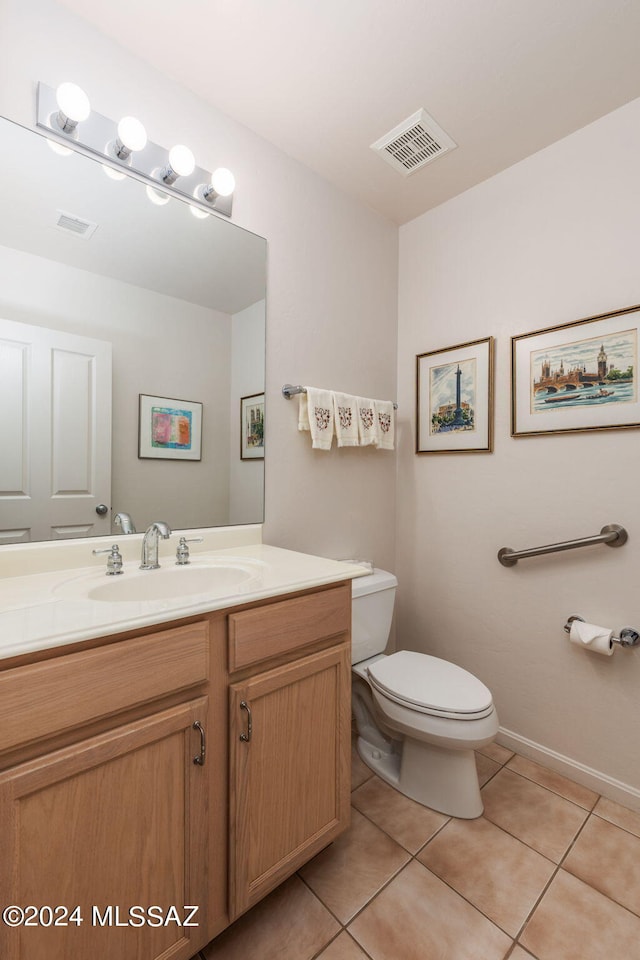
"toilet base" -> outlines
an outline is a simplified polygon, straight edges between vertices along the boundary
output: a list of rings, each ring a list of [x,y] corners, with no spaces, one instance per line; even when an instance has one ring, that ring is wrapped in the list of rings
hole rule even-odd
[[[441,748],[430,743],[405,737],[403,741],[394,741],[389,744],[391,749],[387,751],[358,737],[357,747],[360,758],[386,782],[403,794],[425,806],[447,815],[465,819],[473,819],[481,816],[483,809],[474,754],[474,750]]]
[[[393,749],[394,744],[390,744],[392,748],[390,751],[386,751],[359,736],[357,742],[358,754],[367,766],[371,769],[382,779],[398,790],[399,788],[400,771],[402,751],[402,743],[397,744],[398,750]]]

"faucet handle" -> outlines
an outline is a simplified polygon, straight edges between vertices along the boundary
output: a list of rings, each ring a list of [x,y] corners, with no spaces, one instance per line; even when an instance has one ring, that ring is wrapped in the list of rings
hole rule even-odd
[[[115,575],[123,573],[123,559],[117,544],[113,544],[111,548],[98,550],[94,549],[92,552],[94,555],[109,554],[107,561],[107,575]]]
[[[202,542],[204,538],[202,537],[197,537],[189,538],[182,536],[180,538],[178,547],[176,551],[176,565],[186,565],[190,563],[190,557],[188,543],[195,542]]]

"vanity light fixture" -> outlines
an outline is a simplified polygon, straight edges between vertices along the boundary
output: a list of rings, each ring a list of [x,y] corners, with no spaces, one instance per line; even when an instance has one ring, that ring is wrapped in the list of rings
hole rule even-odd
[[[64,82],[56,88],[55,97],[58,110],[55,116],[55,121],[61,131],[69,136],[75,134],[78,123],[85,121],[91,113],[90,101],[85,92],[76,84],[69,82]]]
[[[75,84],[65,83],[56,89],[39,82],[37,94],[37,126],[43,130],[51,143],[98,157],[114,178],[124,172],[147,183],[147,194],[158,206],[167,203],[171,194],[178,195],[205,214],[216,213],[231,217],[235,180],[226,168],[221,168],[212,175],[197,166],[190,148],[180,144],[173,147],[170,151],[148,140],[144,125],[134,117],[124,117],[117,123],[91,109],[87,95]]]

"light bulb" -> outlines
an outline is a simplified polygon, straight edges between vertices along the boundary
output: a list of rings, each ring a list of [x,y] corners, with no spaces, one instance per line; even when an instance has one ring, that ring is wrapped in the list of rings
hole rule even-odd
[[[207,211],[190,204],[189,207],[191,213],[195,218],[200,219],[207,219],[210,215]]]
[[[211,180],[211,184],[217,195],[224,197],[229,196],[235,191],[235,179],[231,171],[225,168],[218,168],[213,174]]]
[[[57,117],[57,122],[63,132],[72,133],[78,123],[87,119],[91,111],[89,98],[79,86],[70,82],[64,82],[57,87],[56,94],[56,100],[59,110]]]
[[[61,156],[66,156],[70,155],[74,152],[72,148],[64,146],[64,145],[55,141],[47,139],[46,141],[50,149],[55,153]]]
[[[135,117],[128,116],[121,119],[118,124],[117,133],[116,153],[119,157],[122,152],[126,151],[125,158],[132,152],[137,152],[143,150],[147,143],[147,133],[142,123]]]
[[[127,176],[127,174],[106,164],[101,164],[102,168],[105,174],[110,178],[117,181],[125,179]]]
[[[195,168],[195,159],[193,154],[189,148],[183,145],[176,145],[170,150],[169,157],[169,165],[178,177],[185,177],[190,175]]]
[[[150,201],[154,204],[160,206],[167,204],[171,198],[166,194],[157,190],[151,186],[146,186],[146,193]]]
[[[169,162],[167,166],[153,172],[167,185],[173,185],[178,178],[189,176],[195,168],[195,159],[190,149],[183,145],[176,145],[169,151]]]
[[[70,120],[74,120],[78,122],[86,120],[90,113],[90,102],[86,94],[80,87],[73,83],[69,82],[64,82],[57,87],[56,94],[56,101],[58,106]]]

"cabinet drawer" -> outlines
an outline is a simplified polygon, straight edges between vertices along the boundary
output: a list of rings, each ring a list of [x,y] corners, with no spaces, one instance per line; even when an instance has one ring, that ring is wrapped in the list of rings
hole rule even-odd
[[[351,613],[351,589],[350,582],[331,589],[229,615],[229,668],[231,672],[276,656],[301,649],[319,640],[349,632]]]
[[[209,675],[208,622],[201,622],[124,641],[0,673],[0,750],[5,750],[43,737],[47,737],[189,687],[207,679]]]

